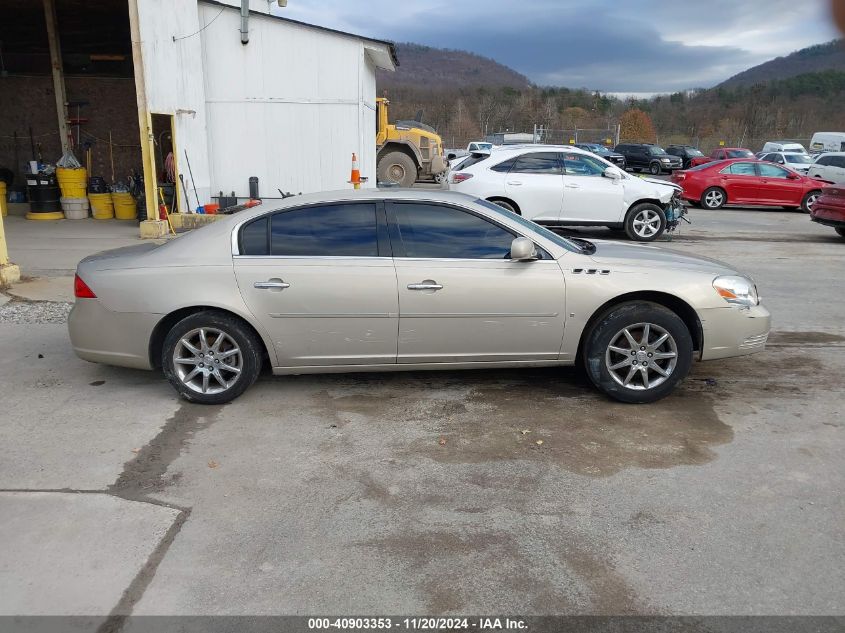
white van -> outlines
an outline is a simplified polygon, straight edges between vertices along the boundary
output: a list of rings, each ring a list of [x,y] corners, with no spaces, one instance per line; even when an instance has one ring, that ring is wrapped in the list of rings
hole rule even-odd
[[[807,154],[807,151],[802,144],[788,141],[774,141],[770,142],[766,142],[763,147],[761,153],[777,152],[800,153]]]
[[[817,132],[812,137],[810,145],[810,151],[814,153],[829,152],[845,152],[845,132]]]

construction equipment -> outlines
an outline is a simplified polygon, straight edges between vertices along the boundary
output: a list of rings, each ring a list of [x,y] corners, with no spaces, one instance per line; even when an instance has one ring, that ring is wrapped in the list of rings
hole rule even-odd
[[[442,139],[431,127],[422,123],[418,120],[408,121],[398,121],[394,124],[388,123],[388,112],[389,100],[380,96],[376,99],[377,121],[377,173],[379,182],[396,183],[403,187],[410,187],[419,179],[433,179],[440,183],[445,177],[447,165],[443,155]],[[421,118],[421,112],[416,118]]]

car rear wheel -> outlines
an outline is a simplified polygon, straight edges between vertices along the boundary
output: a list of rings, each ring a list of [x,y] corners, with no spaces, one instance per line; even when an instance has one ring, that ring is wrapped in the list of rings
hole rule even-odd
[[[704,191],[701,197],[701,206],[704,208],[713,210],[720,209],[727,201],[727,197],[725,191],[718,187],[711,187]]]
[[[203,311],[184,318],[171,328],[165,340],[162,355],[162,365],[166,377],[177,392],[188,401],[204,404],[225,404],[240,395],[255,382],[261,368],[263,347],[253,331],[240,320],[232,315],[216,311]]]
[[[804,197],[801,204],[801,210],[806,213],[810,213],[813,205],[818,198],[822,195],[820,190],[815,190],[807,193]]]
[[[658,175],[660,174],[662,169],[660,164],[657,162],[652,162],[649,167],[649,172],[653,175]]]
[[[652,241],[660,237],[666,229],[666,219],[664,211],[658,206],[652,203],[641,203],[631,208],[626,217],[624,227],[625,232],[629,238],[635,241]]]
[[[625,403],[648,403],[661,399],[673,391],[689,372],[693,355],[692,337],[682,319],[664,306],[649,302],[630,302],[615,307],[608,311],[593,328],[583,350],[583,357],[586,373],[597,388],[610,397]]]
[[[500,199],[490,199],[489,201],[509,211],[518,215],[522,215],[520,211],[516,204],[508,200]]]

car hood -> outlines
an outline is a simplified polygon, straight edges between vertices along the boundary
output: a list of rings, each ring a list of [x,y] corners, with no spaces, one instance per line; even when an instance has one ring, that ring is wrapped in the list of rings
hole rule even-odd
[[[661,185],[666,186],[678,191],[682,191],[681,187],[671,182],[659,179],[644,177],[639,177],[640,180],[653,184]]]
[[[620,266],[643,267],[661,269],[667,272],[673,269],[711,274],[715,276],[722,275],[745,275],[729,264],[714,259],[692,255],[661,247],[639,244],[630,244],[601,240],[590,240],[596,245],[596,250],[591,257],[597,264],[609,266]]]

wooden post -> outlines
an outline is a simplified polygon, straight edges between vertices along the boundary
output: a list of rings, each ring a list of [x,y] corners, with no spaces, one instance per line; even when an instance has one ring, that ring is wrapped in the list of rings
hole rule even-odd
[[[62,152],[67,152],[69,148],[66,102],[66,93],[61,55],[61,49],[57,26],[57,22],[55,6],[55,0],[43,0],[43,4],[50,52],[53,82]]]

